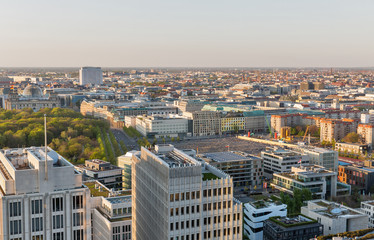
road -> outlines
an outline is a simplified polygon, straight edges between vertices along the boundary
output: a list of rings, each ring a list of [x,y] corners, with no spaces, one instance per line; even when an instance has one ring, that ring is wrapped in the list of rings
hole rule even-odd
[[[114,128],[111,128],[111,130],[113,133],[115,137],[118,142],[123,141],[128,149],[128,151],[135,150],[140,150],[138,145],[135,139],[128,136],[123,130]]]

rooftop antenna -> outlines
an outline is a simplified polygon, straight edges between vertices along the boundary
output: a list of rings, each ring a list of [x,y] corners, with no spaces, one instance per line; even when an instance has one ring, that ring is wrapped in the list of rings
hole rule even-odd
[[[48,154],[47,149],[47,127],[46,114],[44,114],[44,129],[45,135],[44,133],[45,137],[45,181],[48,181],[48,171],[47,158]]]

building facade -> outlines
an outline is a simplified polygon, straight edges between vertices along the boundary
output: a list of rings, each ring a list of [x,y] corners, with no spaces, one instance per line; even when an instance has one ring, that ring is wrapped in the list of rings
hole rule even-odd
[[[263,228],[264,222],[271,217],[279,216],[280,217],[287,217],[287,205],[276,202],[267,202],[263,200],[258,201],[244,204],[244,217],[243,221],[244,225],[244,232],[250,240],[263,240]]]
[[[174,240],[220,239],[242,239],[242,205],[233,198],[233,186],[232,179],[226,174],[211,165],[200,162],[175,148],[171,145],[156,145],[154,153],[142,147],[140,155],[134,155],[132,169],[132,190],[133,208],[132,213],[133,239],[141,240],[146,239]]]
[[[103,76],[102,69],[99,67],[82,67],[79,71],[79,84],[84,86],[85,85],[89,84],[92,85],[99,85],[103,84]]]
[[[272,178],[273,173],[279,173],[291,171],[291,166],[298,166],[301,164],[306,165],[304,164],[309,164],[309,156],[295,151],[287,150],[279,148],[269,148],[261,152],[261,157],[263,161],[264,176],[268,178]]]
[[[374,148],[373,147],[374,139],[374,125],[370,124],[359,124],[357,128],[357,133],[360,137],[361,142],[369,145],[370,149]]]
[[[82,175],[75,170],[74,166],[50,148],[47,149],[47,160],[45,149],[40,147],[9,149],[0,151],[0,164],[1,210],[0,233],[1,239],[7,240],[14,239],[30,239],[34,240],[38,239],[69,240],[86,240],[91,239],[91,222],[90,193],[89,189],[82,184]]]
[[[206,153],[199,155],[204,161],[230,175],[233,180],[234,187],[245,186],[255,186],[260,185],[263,177],[262,166],[262,160],[257,157],[243,152],[235,151]]]
[[[331,202],[324,200],[313,200],[307,202],[307,206],[301,207],[301,213],[312,219],[316,220],[323,225],[323,235],[336,234],[350,231],[354,231],[368,228],[368,216],[360,211],[342,205],[337,203]]]
[[[352,132],[356,133],[359,121],[358,119],[321,119],[320,124],[320,141],[332,142],[333,141],[338,141],[342,139],[348,134]]]
[[[372,190],[374,190],[372,187],[374,183],[374,169],[360,166],[348,165],[339,165],[338,174],[338,180],[343,183],[348,184],[355,187],[359,190],[364,192],[367,193]]]

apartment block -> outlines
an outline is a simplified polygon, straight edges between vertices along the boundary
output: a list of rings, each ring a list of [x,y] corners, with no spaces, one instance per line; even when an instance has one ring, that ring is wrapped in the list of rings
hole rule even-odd
[[[132,200],[133,204],[132,215],[133,239],[141,240],[146,239],[174,240],[222,239],[242,239],[242,205],[233,196],[233,178],[209,164],[200,162],[170,145],[156,145],[154,151],[150,151],[144,148],[140,149],[142,153],[134,155],[132,170]]]
[[[344,138],[348,133],[355,132],[357,131],[359,120],[357,119],[322,119],[320,125],[320,141],[328,141],[326,142],[338,141]]]
[[[370,228],[374,228],[374,201],[372,200],[368,201],[361,202],[361,209],[369,218],[368,227]]]
[[[360,137],[361,142],[367,144],[368,144],[371,149],[373,148],[374,138],[374,125],[370,124],[358,124],[357,131],[357,133]]]
[[[346,164],[342,165],[339,165],[338,174],[338,180],[343,183],[348,184],[357,188],[357,189],[362,191],[362,190],[366,193],[368,193],[371,189],[374,183],[374,169],[360,166],[356,166],[351,164]]]

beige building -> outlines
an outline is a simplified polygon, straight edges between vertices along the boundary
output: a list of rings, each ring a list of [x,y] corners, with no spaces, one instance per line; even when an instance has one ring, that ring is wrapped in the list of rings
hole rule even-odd
[[[133,239],[138,240],[150,239],[157,240],[194,240],[213,239],[238,240],[242,239],[242,204],[233,197],[233,178],[209,164],[201,162],[170,145],[156,145],[154,153],[142,147],[140,154],[134,155],[132,169],[132,200],[133,204],[132,215]]]
[[[185,112],[184,115],[191,119],[193,121],[192,132],[193,136],[203,136],[216,135],[220,135],[222,134],[221,127],[221,116],[219,112],[211,111],[197,111],[192,113],[190,112]]]
[[[356,154],[365,154],[369,149],[367,144],[351,143],[336,143],[335,146],[335,150],[339,152],[344,152]]]
[[[357,131],[358,135],[360,135],[361,141],[364,143],[368,144],[371,149],[373,147],[374,139],[374,125],[370,124],[358,124]]]
[[[299,114],[284,114],[282,115],[272,115],[271,118],[271,125],[272,131],[279,132],[280,132],[282,127],[286,127],[286,126],[290,127],[294,127],[300,125],[302,125],[302,117],[307,115]]]
[[[359,120],[357,119],[321,119],[320,128],[320,141],[328,141],[326,142],[338,141],[344,138],[348,133],[355,132],[357,131],[358,124]]]

